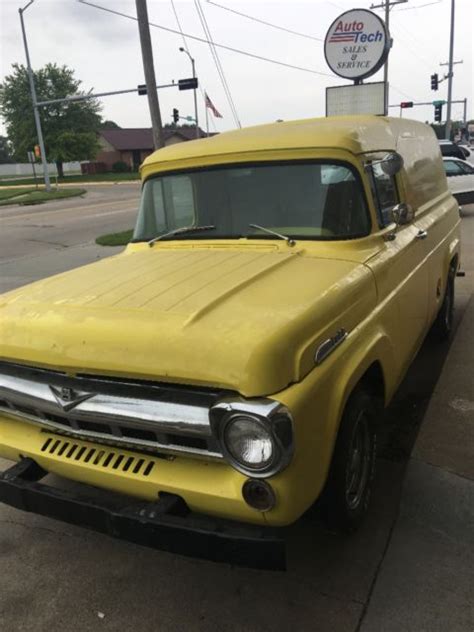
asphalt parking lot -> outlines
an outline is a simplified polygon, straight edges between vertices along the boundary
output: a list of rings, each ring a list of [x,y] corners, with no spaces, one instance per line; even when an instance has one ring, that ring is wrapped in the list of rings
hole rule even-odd
[[[317,516],[306,517],[289,530],[289,570],[285,573],[263,572],[193,560],[146,549],[0,505],[0,629],[9,631],[104,630],[234,630],[277,631],[290,629],[347,632],[361,631],[365,612],[395,524],[406,465],[450,345],[437,345],[427,339],[386,413],[378,471],[378,482],[369,519],[357,534],[347,538],[325,530]],[[6,207],[0,211],[0,280],[5,290],[118,251],[95,246],[92,240],[99,234],[131,228],[137,206],[138,186],[123,185],[118,189],[91,192],[86,199],[39,207]],[[463,209],[463,269],[467,275],[456,282],[456,327],[473,292],[474,252],[474,205]]]

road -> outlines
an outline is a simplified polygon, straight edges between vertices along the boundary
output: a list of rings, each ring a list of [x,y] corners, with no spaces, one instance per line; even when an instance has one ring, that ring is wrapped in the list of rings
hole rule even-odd
[[[289,530],[289,570],[285,573],[260,572],[204,562],[149,550],[57,522],[0,506],[0,628],[7,631],[105,630],[216,631],[288,631],[355,632],[359,629],[389,542],[398,511],[400,494],[406,464],[449,348],[449,344],[438,345],[427,339],[386,413],[378,471],[378,481],[370,514],[362,529],[350,538],[326,531],[316,516],[307,517]],[[11,209],[1,233],[0,273],[9,273],[9,287],[49,273],[60,264],[50,262],[59,255],[64,269],[80,261],[105,256],[86,241],[101,232],[111,232],[129,227],[134,215],[134,192],[129,190],[127,199],[114,200],[111,192],[108,203],[92,200],[89,209],[84,201],[55,209],[21,210],[24,215],[15,215]],[[456,327],[473,291],[474,256],[474,206],[465,209],[463,217],[463,267],[467,276],[457,279],[456,300]],[[6,258],[4,247],[9,249],[11,259]],[[38,248],[36,256],[29,248]]]
[[[139,183],[96,186],[90,188],[84,198],[72,198],[36,206],[8,206],[0,207],[0,292],[25,284],[37,278],[39,269],[44,277],[91,261],[116,251],[95,246],[94,240],[98,235],[126,230],[133,227],[137,213],[140,187]]]

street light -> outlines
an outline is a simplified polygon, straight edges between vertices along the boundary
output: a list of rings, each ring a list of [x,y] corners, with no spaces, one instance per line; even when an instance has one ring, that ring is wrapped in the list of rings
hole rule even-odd
[[[37,100],[33,72],[31,66],[26,34],[24,25],[23,14],[26,10],[35,0],[30,0],[26,6],[18,10],[19,12],[24,45],[27,64],[27,68],[30,86],[31,95],[33,106],[34,116],[40,150],[43,169],[44,180],[46,191],[51,192],[51,187],[47,164],[44,144],[40,118],[37,104]]]
[[[194,88],[194,105],[195,113],[196,135],[197,140],[199,137],[198,116],[197,101],[196,88]],[[192,74],[193,78],[196,78],[195,69],[195,60],[185,48],[181,47],[180,46],[179,51],[187,54],[191,62],[192,66]]]

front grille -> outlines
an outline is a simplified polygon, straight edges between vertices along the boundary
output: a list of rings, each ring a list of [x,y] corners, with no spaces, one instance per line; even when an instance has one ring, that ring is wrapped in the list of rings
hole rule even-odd
[[[59,439],[56,437],[48,437],[41,448],[41,452],[55,457],[74,461],[78,463],[92,464],[105,469],[110,469],[144,477],[148,477],[151,473],[155,466],[156,461],[146,458],[131,456],[115,451],[83,445],[77,442]]]
[[[215,392],[153,385],[149,382],[143,384],[138,382],[111,380],[101,377],[72,377],[56,372],[4,363],[0,363],[0,411],[38,424],[59,434],[143,450],[177,454],[187,454],[214,459],[223,458],[211,431],[209,420],[209,409],[218,399],[220,394]]]

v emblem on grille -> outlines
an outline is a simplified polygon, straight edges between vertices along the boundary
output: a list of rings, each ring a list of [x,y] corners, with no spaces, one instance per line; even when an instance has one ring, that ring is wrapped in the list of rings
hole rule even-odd
[[[58,387],[50,385],[49,387],[53,394],[58,404],[64,411],[68,411],[72,409],[82,402],[92,397],[96,394],[79,391],[69,387]]]

